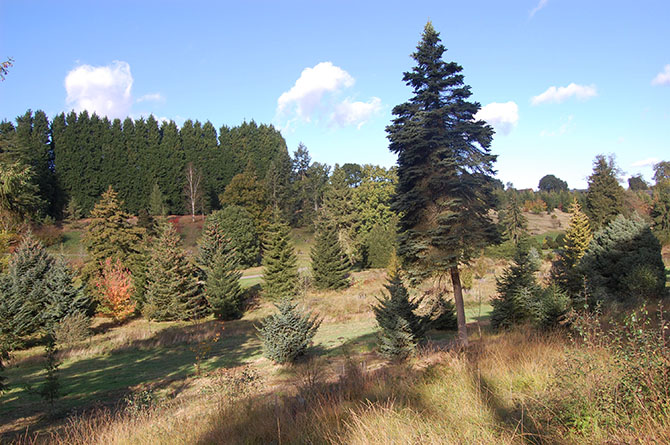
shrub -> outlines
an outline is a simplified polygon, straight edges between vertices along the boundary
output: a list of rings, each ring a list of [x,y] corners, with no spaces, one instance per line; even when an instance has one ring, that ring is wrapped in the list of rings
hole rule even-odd
[[[68,315],[58,322],[54,330],[54,337],[57,344],[64,345],[70,345],[86,339],[91,335],[90,322],[90,318],[81,312],[76,312]]]
[[[260,338],[263,344],[264,356],[280,364],[293,362],[296,358],[305,353],[322,321],[310,313],[304,313],[298,309],[298,304],[288,298],[276,305],[279,312],[272,315],[262,321],[258,329]]]
[[[425,303],[427,303],[428,309],[426,312],[427,327],[432,329],[441,330],[457,330],[457,318],[455,310],[455,306],[453,302],[445,299],[442,295],[431,295]]]
[[[110,317],[117,322],[123,322],[135,312],[136,304],[132,299],[134,291],[131,272],[118,260],[114,261],[108,257],[103,264],[101,273],[94,280],[94,289],[100,305],[100,312],[105,315]]]

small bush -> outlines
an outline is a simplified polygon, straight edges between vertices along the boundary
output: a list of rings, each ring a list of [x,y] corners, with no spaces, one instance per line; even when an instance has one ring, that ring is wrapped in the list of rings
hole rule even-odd
[[[102,272],[94,281],[95,290],[100,304],[101,312],[110,317],[117,322],[122,322],[134,314],[136,305],[132,298],[134,290],[132,282],[131,272],[122,265],[120,261],[113,262],[109,258],[102,264]]]
[[[86,339],[91,335],[90,322],[90,318],[82,312],[76,312],[66,316],[58,322],[54,329],[54,336],[57,344],[64,345],[70,345]]]
[[[322,321],[310,313],[304,313],[298,309],[298,305],[288,298],[276,305],[279,311],[261,322],[261,327],[257,329],[264,348],[264,356],[280,364],[293,362],[296,358],[305,353]]]

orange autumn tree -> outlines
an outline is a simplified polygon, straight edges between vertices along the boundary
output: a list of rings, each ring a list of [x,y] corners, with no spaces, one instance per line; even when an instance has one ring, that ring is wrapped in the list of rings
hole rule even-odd
[[[101,272],[94,281],[95,291],[103,314],[109,316],[116,322],[121,322],[125,320],[133,314],[135,310],[136,304],[132,299],[134,288],[132,282],[132,276],[130,270],[124,267],[120,261],[107,258],[101,265]]]

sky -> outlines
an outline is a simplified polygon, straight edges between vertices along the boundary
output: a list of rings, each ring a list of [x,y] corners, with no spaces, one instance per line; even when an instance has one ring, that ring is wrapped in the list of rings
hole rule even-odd
[[[153,116],[182,123],[187,119],[210,121],[216,126],[235,126],[245,121],[272,124],[282,132],[291,154],[302,141],[315,161],[331,164],[352,162],[393,166],[397,159],[388,149],[385,127],[391,122],[393,107],[412,97],[401,76],[415,64],[411,58],[426,23],[430,19],[447,49],[444,60],[460,63],[474,99],[483,106],[477,117],[487,121],[497,130],[491,149],[497,156],[497,178],[518,188],[537,188],[540,177],[551,173],[568,182],[570,188],[585,188],[596,154],[614,155],[623,180],[638,173],[651,182],[653,163],[670,159],[670,4],[667,0],[613,1],[584,0],[360,1],[140,1],[0,0],[0,62],[11,56],[15,63],[0,86],[0,120],[12,120],[29,110],[44,110],[50,118],[61,112],[86,110],[114,118]]]

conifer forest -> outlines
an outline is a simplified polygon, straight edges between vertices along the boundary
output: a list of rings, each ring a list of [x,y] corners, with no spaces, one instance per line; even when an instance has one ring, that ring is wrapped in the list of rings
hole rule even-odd
[[[557,177],[550,161],[537,187],[520,189],[497,178],[497,166],[506,155],[491,148],[498,133],[481,115],[470,71],[451,59],[442,35],[430,21],[416,31],[418,42],[396,82],[406,87],[407,99],[394,105],[384,131],[394,165],[348,162],[328,164],[314,160],[306,143],[287,147],[285,128],[252,120],[216,128],[210,121],[161,119],[154,116],[113,118],[84,110],[50,114],[37,108],[0,123],[0,443],[134,444],[287,443],[323,444],[517,444],[670,443],[670,326],[668,285],[670,258],[670,158],[653,162],[653,180],[624,175],[614,154],[596,154],[584,189]],[[2,64],[2,89],[8,84],[22,61],[9,58]]]

